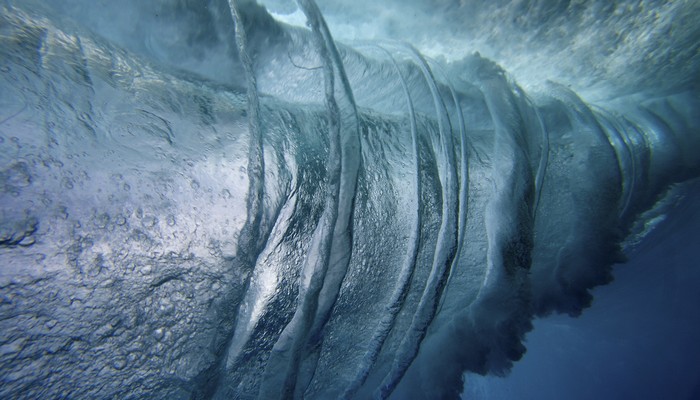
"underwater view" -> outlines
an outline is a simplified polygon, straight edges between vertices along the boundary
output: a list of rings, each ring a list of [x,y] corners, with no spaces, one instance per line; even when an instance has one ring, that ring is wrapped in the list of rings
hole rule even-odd
[[[0,11],[0,399],[700,399],[700,267],[700,2],[692,0],[493,0],[326,1],[303,0],[1,0]]]

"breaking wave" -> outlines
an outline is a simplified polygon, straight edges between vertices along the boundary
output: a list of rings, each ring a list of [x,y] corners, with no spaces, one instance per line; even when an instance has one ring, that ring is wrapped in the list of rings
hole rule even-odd
[[[641,235],[670,186],[700,173],[698,91],[673,84],[655,96],[639,93],[592,105],[565,86],[550,82],[526,93],[500,65],[477,54],[438,63],[408,44],[389,41],[356,42],[350,46],[335,41],[318,6],[311,0],[298,1],[309,28],[280,23],[262,6],[247,2],[125,2],[108,22],[110,6],[84,22],[67,17],[85,3],[71,1],[61,11],[41,2],[5,2],[0,19],[0,173],[2,212],[0,231],[0,329],[2,397],[91,398],[434,398],[459,396],[463,371],[502,373],[526,351],[521,341],[534,316],[558,311],[576,315],[591,303],[590,288],[610,282],[610,265],[622,261],[624,239]]]

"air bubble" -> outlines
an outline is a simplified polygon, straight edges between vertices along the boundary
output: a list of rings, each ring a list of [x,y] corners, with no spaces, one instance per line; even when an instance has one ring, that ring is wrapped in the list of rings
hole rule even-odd
[[[5,185],[11,188],[17,189],[29,186],[31,184],[32,178],[30,172],[29,167],[26,162],[21,161],[16,163],[15,163],[8,168],[3,171],[0,171],[0,176],[3,176],[5,181]]]
[[[140,273],[143,275],[149,275],[152,271],[152,265],[148,264],[147,264],[140,269]]]
[[[95,224],[98,228],[102,229],[106,228],[110,221],[110,216],[106,213],[102,213],[95,218]]]
[[[157,218],[153,216],[149,215],[145,216],[142,222],[142,225],[145,227],[149,228],[155,226],[155,225],[157,222]]]
[[[126,359],[122,357],[119,357],[115,359],[112,364],[113,368],[117,370],[121,370],[125,368],[127,364],[127,360]]]
[[[26,236],[17,244],[20,246],[24,247],[28,247],[34,244],[35,244],[36,240],[35,240],[34,236]]]

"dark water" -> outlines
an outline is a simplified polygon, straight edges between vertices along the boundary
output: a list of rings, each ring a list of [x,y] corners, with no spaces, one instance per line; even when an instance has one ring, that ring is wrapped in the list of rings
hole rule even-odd
[[[572,319],[566,316],[553,316],[534,321],[534,330],[526,337],[528,352],[506,378],[468,375],[463,398],[492,399],[609,399],[626,398],[649,399],[671,398],[676,399],[697,399],[700,395],[700,374],[695,366],[700,353],[700,347],[696,339],[700,333],[700,296],[697,289],[700,284],[700,272],[697,261],[700,225],[698,184],[668,215],[667,219],[632,252],[628,263],[615,267],[613,284],[595,289],[593,305],[578,318]]]

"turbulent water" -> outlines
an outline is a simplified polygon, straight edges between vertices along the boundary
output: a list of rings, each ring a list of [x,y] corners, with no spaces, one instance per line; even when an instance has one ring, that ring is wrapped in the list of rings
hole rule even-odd
[[[610,281],[610,267],[662,217],[669,193],[683,191],[679,183],[700,175],[700,100],[697,95],[699,28],[694,25],[695,2],[477,2],[316,4],[311,0],[257,4],[245,1],[106,1],[3,1],[0,22],[0,366],[2,398],[451,398],[461,394],[463,372],[504,373],[525,351],[522,340],[535,316],[558,312],[576,315],[591,303],[589,289]]]

